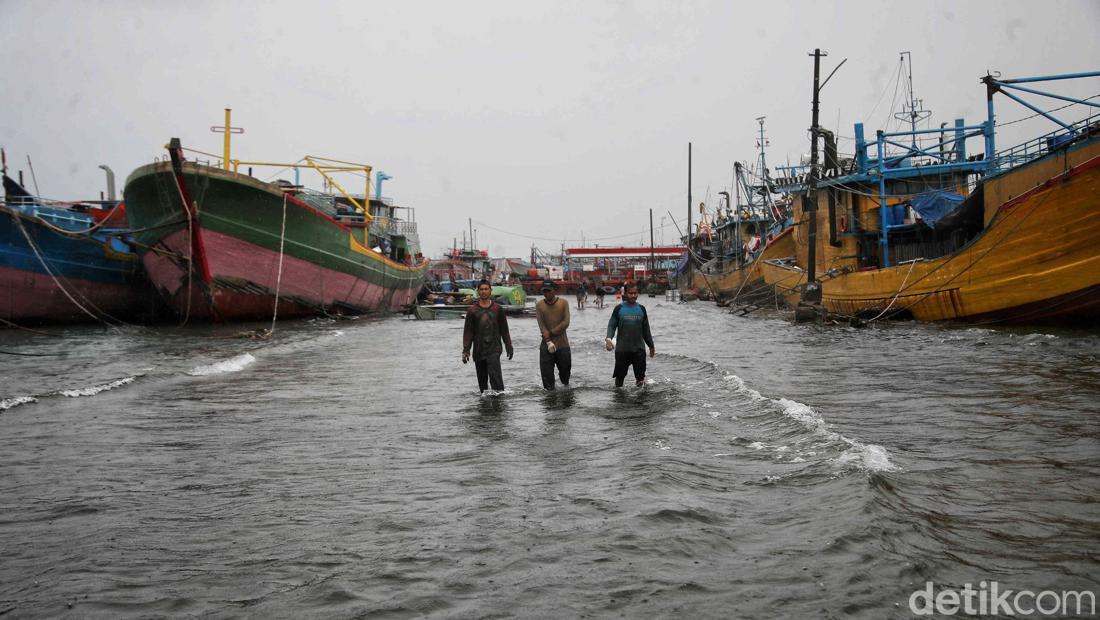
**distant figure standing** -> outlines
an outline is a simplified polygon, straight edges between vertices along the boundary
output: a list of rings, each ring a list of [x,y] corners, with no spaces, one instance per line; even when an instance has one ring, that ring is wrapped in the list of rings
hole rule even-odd
[[[616,387],[622,387],[628,370],[632,365],[636,383],[639,387],[644,384],[646,369],[645,346],[648,346],[650,358],[655,356],[655,348],[645,307],[637,302],[639,292],[637,284],[633,282],[627,282],[624,287],[624,301],[615,307],[609,321],[605,341],[607,350],[615,349],[615,365],[613,373]],[[613,343],[612,339],[618,331],[618,343]]]
[[[548,280],[543,282],[542,291],[544,298],[536,303],[536,320],[542,336],[540,347],[540,372],[544,388],[548,390],[555,390],[555,380],[554,371],[556,366],[562,385],[568,385],[571,371],[571,354],[566,332],[570,322],[570,311],[567,302],[556,296],[556,284]]]
[[[491,384],[493,390],[500,391],[504,389],[500,360],[502,340],[509,360],[513,358],[513,348],[505,314],[501,306],[492,300],[492,288],[489,282],[483,279],[479,283],[477,289],[479,300],[470,306],[466,312],[463,339],[462,363],[467,363],[471,356],[471,345],[473,345],[473,356],[480,391],[484,392]]]
[[[576,293],[577,309],[583,309],[587,298],[587,285],[586,280],[582,280],[580,283]]]
[[[604,306],[604,298],[606,294],[605,288],[597,283],[596,288],[596,303],[598,308],[602,309]]]

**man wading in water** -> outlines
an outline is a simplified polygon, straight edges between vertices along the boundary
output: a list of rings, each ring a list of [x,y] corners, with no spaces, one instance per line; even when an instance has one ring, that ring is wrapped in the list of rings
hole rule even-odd
[[[546,390],[555,390],[554,370],[556,365],[563,386],[568,386],[571,368],[571,356],[566,331],[570,322],[570,310],[567,302],[556,296],[556,283],[546,279],[541,288],[545,298],[536,302],[536,320],[542,336],[540,348],[540,371],[543,385]]]
[[[650,358],[656,355],[647,314],[645,307],[637,302],[639,292],[636,282],[627,282],[624,287],[624,301],[615,307],[608,324],[605,345],[608,351],[615,350],[615,365],[613,373],[616,387],[622,387],[628,370],[632,365],[636,383],[639,387],[644,384],[646,369],[645,346],[648,346]],[[618,338],[617,345],[611,341],[618,330]]]
[[[513,358],[513,348],[508,328],[507,320],[502,307],[491,299],[492,288],[488,281],[480,280],[477,289],[479,300],[468,308],[465,317],[463,340],[462,363],[467,363],[471,356],[471,345],[473,345],[473,356],[480,391],[484,392],[490,384],[493,390],[500,391],[504,389],[500,360],[502,340],[509,360]]]

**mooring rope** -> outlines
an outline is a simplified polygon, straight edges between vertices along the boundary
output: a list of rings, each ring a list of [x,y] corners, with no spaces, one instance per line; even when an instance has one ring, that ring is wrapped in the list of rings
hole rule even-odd
[[[16,356],[39,357],[46,357],[65,356],[65,353],[28,353],[16,352],[4,350],[0,350],[0,354],[7,355]]]
[[[123,203],[119,202],[112,208],[104,218],[88,228],[81,230],[73,230],[67,229],[54,225],[43,218],[39,213],[37,217],[44,226],[61,234],[72,236],[82,236],[95,231],[102,227],[109,221],[116,211]]]
[[[172,177],[177,190],[178,195],[181,202],[181,206],[187,217],[188,231],[188,246],[186,287],[185,291],[186,301],[184,317],[177,327],[182,327],[186,325],[189,319],[191,304],[192,291],[193,283],[192,279],[193,275],[194,233],[194,218],[191,210],[187,204],[184,192],[177,175],[173,172]],[[197,202],[194,207],[197,209]]]
[[[0,323],[2,323],[10,328],[18,329],[32,333],[59,338],[66,337],[61,335],[34,329],[18,324],[3,318],[0,318]]]
[[[903,290],[905,290],[905,286],[915,266],[919,259],[911,261],[910,268],[894,296],[886,307],[877,315],[871,319],[868,320],[869,323],[877,320],[889,311],[899,297]]]
[[[23,224],[21,216],[13,212],[12,216],[21,232],[38,260],[60,291],[75,305],[83,312],[96,321],[108,324],[108,322],[88,309],[73,297],[53,272],[45,259],[41,254],[36,244],[31,237]],[[123,323],[116,319],[100,309],[96,308],[104,316]],[[96,306],[85,298],[88,303],[94,307]]]
[[[287,194],[284,195],[280,236],[279,254],[276,285],[274,299],[273,315],[271,327],[268,333],[274,334],[276,320],[279,300],[283,265],[287,203]]]

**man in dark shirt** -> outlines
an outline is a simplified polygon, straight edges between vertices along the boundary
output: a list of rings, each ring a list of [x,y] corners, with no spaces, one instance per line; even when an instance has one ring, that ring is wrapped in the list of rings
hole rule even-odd
[[[650,358],[656,355],[647,314],[645,307],[637,302],[639,292],[637,284],[628,281],[624,287],[624,301],[615,307],[609,321],[605,341],[608,350],[615,349],[615,366],[613,374],[617,388],[622,386],[629,368],[633,365],[633,373],[638,387],[644,384],[646,369],[645,347],[648,346]],[[617,330],[618,334],[617,344],[611,344]]]
[[[504,389],[500,360],[502,340],[509,360],[513,358],[513,348],[508,328],[507,319],[501,306],[492,300],[492,288],[488,281],[480,280],[477,289],[479,300],[468,308],[465,317],[463,341],[462,363],[467,363],[471,356],[471,344],[479,387],[482,393],[491,385],[493,390],[500,391]]]

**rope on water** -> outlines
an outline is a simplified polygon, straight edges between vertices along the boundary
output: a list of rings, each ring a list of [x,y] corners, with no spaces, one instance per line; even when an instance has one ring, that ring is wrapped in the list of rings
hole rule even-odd
[[[276,285],[275,290],[272,323],[268,334],[273,334],[275,329],[280,292],[284,253],[285,233],[287,206],[287,196],[284,192],[280,237],[279,254]]]
[[[32,333],[59,338],[63,338],[64,336],[60,334],[56,334],[26,327],[2,318],[0,318],[0,323],[2,323],[10,328],[18,329]]]
[[[8,351],[4,350],[0,350],[0,354],[16,356],[44,357],[63,356],[67,354],[61,353],[25,353]]]

